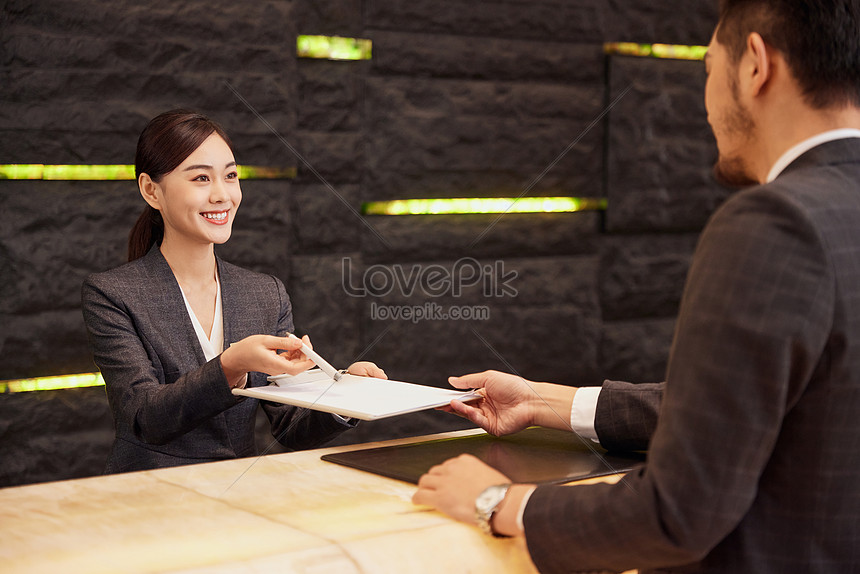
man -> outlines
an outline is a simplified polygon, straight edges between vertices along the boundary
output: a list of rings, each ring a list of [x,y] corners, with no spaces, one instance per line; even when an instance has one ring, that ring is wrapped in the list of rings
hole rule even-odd
[[[433,468],[421,480],[413,499],[471,523],[487,523],[497,535],[524,535],[533,561],[542,572],[638,569],[665,572],[786,573],[860,571],[860,191],[860,0],[724,0],[706,59],[707,79],[705,102],[720,154],[717,170],[726,180],[761,184],[733,195],[712,217],[701,236],[685,285],[659,413],[645,466],[609,486],[505,485],[509,479],[472,457],[463,456]],[[576,390],[491,372],[451,380],[458,387],[482,387],[486,398],[476,407],[453,403],[451,408],[496,433],[513,432],[531,423],[565,426]],[[614,401],[604,388],[597,404]],[[641,414],[635,409],[618,417],[631,420]]]

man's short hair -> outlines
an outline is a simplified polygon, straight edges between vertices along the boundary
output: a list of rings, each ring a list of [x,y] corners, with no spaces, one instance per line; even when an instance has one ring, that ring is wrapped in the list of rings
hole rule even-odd
[[[746,42],[750,33],[757,32],[765,42],[783,54],[809,105],[818,109],[834,106],[854,105],[860,107],[860,0],[720,0],[720,15],[716,40],[727,49],[731,63],[737,64],[746,49]]]

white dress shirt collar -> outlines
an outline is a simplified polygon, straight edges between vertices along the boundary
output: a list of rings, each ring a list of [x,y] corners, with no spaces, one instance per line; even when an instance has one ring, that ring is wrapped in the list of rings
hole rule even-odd
[[[219,355],[223,350],[224,336],[220,282],[216,271],[216,292],[215,309],[212,328],[209,336],[207,337],[206,333],[196,316],[184,292],[180,285],[180,290],[199,342],[207,362]]]
[[[772,181],[781,174],[783,170],[804,153],[817,146],[827,142],[840,139],[855,138],[860,138],[860,129],[843,128],[824,132],[803,141],[787,150],[777,161],[773,166],[768,174],[766,181],[768,183]]]

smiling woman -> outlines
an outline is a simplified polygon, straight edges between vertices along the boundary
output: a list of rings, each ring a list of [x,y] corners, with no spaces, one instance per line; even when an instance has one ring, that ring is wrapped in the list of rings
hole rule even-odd
[[[206,168],[205,159],[211,159],[219,155],[233,166],[232,173],[236,174],[231,141],[225,131],[218,124],[199,114],[185,110],[174,110],[160,115],[151,121],[140,135],[135,160],[135,174],[142,195],[148,204],[129,235],[129,262],[145,255],[153,245],[162,241],[165,229],[162,211],[159,207],[158,196],[163,197],[163,188],[171,182],[178,184],[198,178],[211,179],[212,174],[208,172],[188,176],[188,170],[194,172],[195,168]],[[241,198],[237,175],[231,178],[236,184],[239,199],[235,205],[236,209]],[[219,244],[230,238],[228,232],[226,237]]]
[[[87,277],[82,290],[83,313],[95,359],[102,373],[117,432],[107,466],[107,472],[121,472],[255,455],[254,429],[258,400],[234,397],[232,388],[267,385],[266,374],[299,373],[313,365],[300,351],[301,341],[286,336],[294,330],[290,300],[280,279],[233,266],[214,255],[214,245],[229,241],[233,221],[242,198],[236,163],[228,136],[217,124],[202,115],[178,109],[155,117],[141,133],[136,154],[136,172],[139,191],[147,205],[129,236],[129,264]],[[271,423],[273,435],[290,449],[315,447],[354,425],[340,417],[284,405],[260,402]],[[350,372],[384,377],[384,373],[371,363],[356,363]]]
[[[169,245],[188,239],[196,239],[205,244],[213,243],[220,244],[228,240],[231,233],[233,217],[241,201],[241,193],[235,161],[230,147],[222,137],[213,133],[181,164],[159,182],[153,181],[147,173],[141,173],[138,180],[142,196],[152,208],[160,211],[163,219],[170,224],[165,226],[165,232],[170,232],[172,236],[165,236],[165,243]]]

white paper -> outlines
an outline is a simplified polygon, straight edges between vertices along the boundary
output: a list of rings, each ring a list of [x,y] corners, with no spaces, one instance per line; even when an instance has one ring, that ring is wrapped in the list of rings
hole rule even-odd
[[[365,420],[373,420],[448,405],[453,398],[468,402],[481,396],[471,391],[460,391],[426,386],[411,383],[345,374],[336,382],[316,368],[296,376],[283,375],[268,377],[275,384],[267,386],[233,390],[234,394],[298,406]]]

